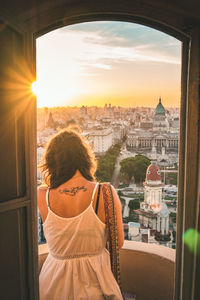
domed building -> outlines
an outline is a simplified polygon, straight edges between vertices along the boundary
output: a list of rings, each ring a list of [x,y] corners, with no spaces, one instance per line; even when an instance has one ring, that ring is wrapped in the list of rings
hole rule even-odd
[[[157,153],[161,158],[165,158],[165,154],[178,154],[178,135],[179,137],[178,129],[170,128],[169,123],[167,116],[166,111],[162,103],[161,98],[160,98],[155,110],[154,116],[152,122],[152,127],[146,128],[145,130],[142,128],[132,128],[127,134],[127,139],[126,146],[129,151],[140,151],[140,153],[149,153],[149,157],[153,159],[157,159]]]
[[[139,220],[141,227],[145,228],[149,228],[153,230],[155,235],[155,239],[158,241],[170,241],[169,226],[169,212],[167,207],[162,198],[162,189],[164,185],[162,182],[161,173],[159,167],[153,162],[147,169],[146,174],[146,178],[144,184],[144,201],[140,205],[140,209],[136,211],[139,215]]]
[[[155,208],[161,204],[162,200],[162,192],[163,184],[161,178],[161,174],[160,170],[157,165],[153,162],[147,169],[146,174],[146,178],[144,184],[144,202],[141,203],[141,208],[145,211],[150,211],[155,212]]]
[[[153,125],[153,130],[156,131],[168,131],[169,129],[169,123],[166,116],[166,112],[164,106],[162,105],[161,98],[159,98],[159,102],[155,110],[154,120]]]
[[[161,98],[159,98],[159,102],[157,106],[155,111],[155,115],[160,116],[158,115],[163,116],[164,115],[165,117],[165,109],[161,102]]]

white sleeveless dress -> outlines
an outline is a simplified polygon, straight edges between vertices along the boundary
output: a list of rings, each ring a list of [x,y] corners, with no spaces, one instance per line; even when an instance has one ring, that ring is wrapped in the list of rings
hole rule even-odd
[[[95,213],[93,207],[93,201],[98,183],[96,185],[93,192],[91,204],[80,214],[74,217],[68,218],[64,218],[57,215],[50,209],[48,199],[49,190],[47,190],[46,196],[48,208],[48,215],[43,225],[45,235],[49,249],[49,255],[44,263],[39,277],[40,289],[40,300],[100,300],[104,299],[121,300],[122,298],[120,290],[111,271],[109,252],[105,249],[106,239],[106,226],[98,217]]]

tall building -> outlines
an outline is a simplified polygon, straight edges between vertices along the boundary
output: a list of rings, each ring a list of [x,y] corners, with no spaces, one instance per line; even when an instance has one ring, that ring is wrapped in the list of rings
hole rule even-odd
[[[113,144],[113,133],[111,128],[106,128],[108,129],[96,130],[89,134],[90,136],[90,138],[93,142],[93,149],[95,153],[95,154],[100,155],[105,153]]]
[[[87,107],[86,106],[82,106],[80,109],[80,114],[84,116],[87,115]]]
[[[160,241],[170,241],[169,224],[169,212],[167,206],[164,202],[162,196],[162,191],[164,184],[162,183],[161,174],[159,167],[153,162],[147,169],[146,174],[146,178],[144,184],[144,201],[140,205],[140,209],[136,211],[139,215],[139,221],[142,227],[149,228],[153,230],[155,235],[155,240]]]
[[[47,127],[53,128],[55,125],[55,124],[52,113],[51,111],[49,114],[49,117],[47,123]]]

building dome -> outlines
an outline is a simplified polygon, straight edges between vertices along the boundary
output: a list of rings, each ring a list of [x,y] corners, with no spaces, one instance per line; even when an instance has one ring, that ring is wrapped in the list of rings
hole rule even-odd
[[[165,116],[165,109],[161,102],[161,98],[159,98],[159,102],[157,106],[155,111],[155,115],[161,115]]]
[[[147,168],[146,175],[146,181],[161,181],[161,174],[160,170],[158,166],[154,164],[152,164]]]

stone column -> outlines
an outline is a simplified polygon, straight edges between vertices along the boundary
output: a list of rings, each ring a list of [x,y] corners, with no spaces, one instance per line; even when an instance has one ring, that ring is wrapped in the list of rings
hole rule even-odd
[[[160,232],[160,217],[157,217],[157,232]]]
[[[159,194],[159,203],[163,202],[162,201],[162,191],[160,189]]]
[[[166,217],[166,234],[168,234],[169,230],[169,217]]]
[[[129,199],[125,199],[125,204],[124,208],[123,215],[124,218],[129,216],[129,212],[130,210],[128,206],[130,200]]]
[[[152,224],[152,229],[154,229],[155,231],[156,227],[156,219],[153,219]]]
[[[165,218],[161,218],[161,234],[164,235],[165,225]]]

